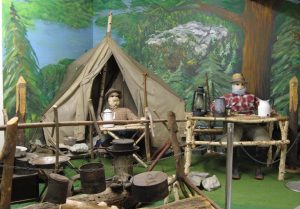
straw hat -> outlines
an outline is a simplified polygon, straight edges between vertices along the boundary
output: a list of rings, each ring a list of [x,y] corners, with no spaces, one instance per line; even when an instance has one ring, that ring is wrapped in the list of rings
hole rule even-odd
[[[108,90],[105,95],[105,99],[109,99],[107,98],[113,93],[118,93],[119,94],[119,98],[121,98],[122,94],[121,96],[121,91],[120,91],[116,89],[112,88]]]
[[[244,84],[249,82],[245,81],[245,79],[243,75],[244,74],[238,73],[236,73],[232,75],[232,78],[231,83],[235,83],[240,82]]]

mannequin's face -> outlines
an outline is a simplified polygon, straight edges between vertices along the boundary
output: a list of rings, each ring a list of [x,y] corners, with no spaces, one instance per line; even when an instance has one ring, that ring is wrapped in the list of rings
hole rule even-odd
[[[232,85],[232,89],[235,90],[240,90],[244,88],[245,88],[244,83],[240,82],[236,82],[238,83],[233,83]]]
[[[108,98],[108,103],[110,107],[111,108],[115,108],[119,107],[120,103],[120,97],[119,99],[120,95],[116,92],[114,92],[110,94]]]

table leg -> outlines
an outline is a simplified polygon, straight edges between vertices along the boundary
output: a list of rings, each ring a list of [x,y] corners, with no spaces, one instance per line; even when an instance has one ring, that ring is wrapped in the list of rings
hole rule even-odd
[[[232,185],[232,173],[233,155],[233,142],[234,124],[232,123],[228,123],[227,126],[227,132],[228,130],[227,137],[227,148],[226,167],[226,185],[225,204],[225,209],[230,209],[231,207],[231,203]]]
[[[282,144],[281,147],[281,153],[280,158],[279,169],[278,180],[284,180],[285,170],[286,156],[287,150],[287,146],[286,144]],[[288,121],[279,121],[279,125],[281,132],[281,140],[287,140],[288,130]]]
[[[192,124],[191,120],[187,120],[186,127],[186,133],[187,131],[186,138],[186,145],[184,153],[185,161],[184,169],[184,173],[187,174],[190,172],[190,168],[192,156],[192,144],[194,139],[193,138],[193,122]]]

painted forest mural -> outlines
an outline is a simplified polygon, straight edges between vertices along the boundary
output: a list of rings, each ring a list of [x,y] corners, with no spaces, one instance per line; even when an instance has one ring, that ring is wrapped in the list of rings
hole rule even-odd
[[[186,108],[189,112],[193,92],[196,87],[205,85],[207,75],[211,99],[231,90],[230,83],[231,73],[242,72],[248,81],[248,90],[263,99],[273,99],[277,111],[286,115],[288,110],[289,93],[289,80],[294,76],[300,79],[300,3],[284,0],[246,0],[242,1],[238,0],[76,0],[72,1],[58,0],[3,0],[3,46],[4,105],[11,117],[15,111],[15,88],[18,78],[22,75],[27,83],[27,121],[37,121],[60,87],[68,65],[82,54],[98,44],[105,35],[108,15],[111,10],[113,14],[112,36],[126,52],[147,68],[159,76],[181,97],[186,101]]]

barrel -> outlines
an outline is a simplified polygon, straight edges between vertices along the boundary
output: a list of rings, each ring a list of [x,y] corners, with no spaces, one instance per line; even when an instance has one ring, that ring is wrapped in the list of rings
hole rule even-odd
[[[105,174],[103,166],[103,164],[99,163],[89,163],[82,165],[79,169],[80,173],[81,187],[83,193],[88,194],[93,194],[102,192],[106,189]]]

